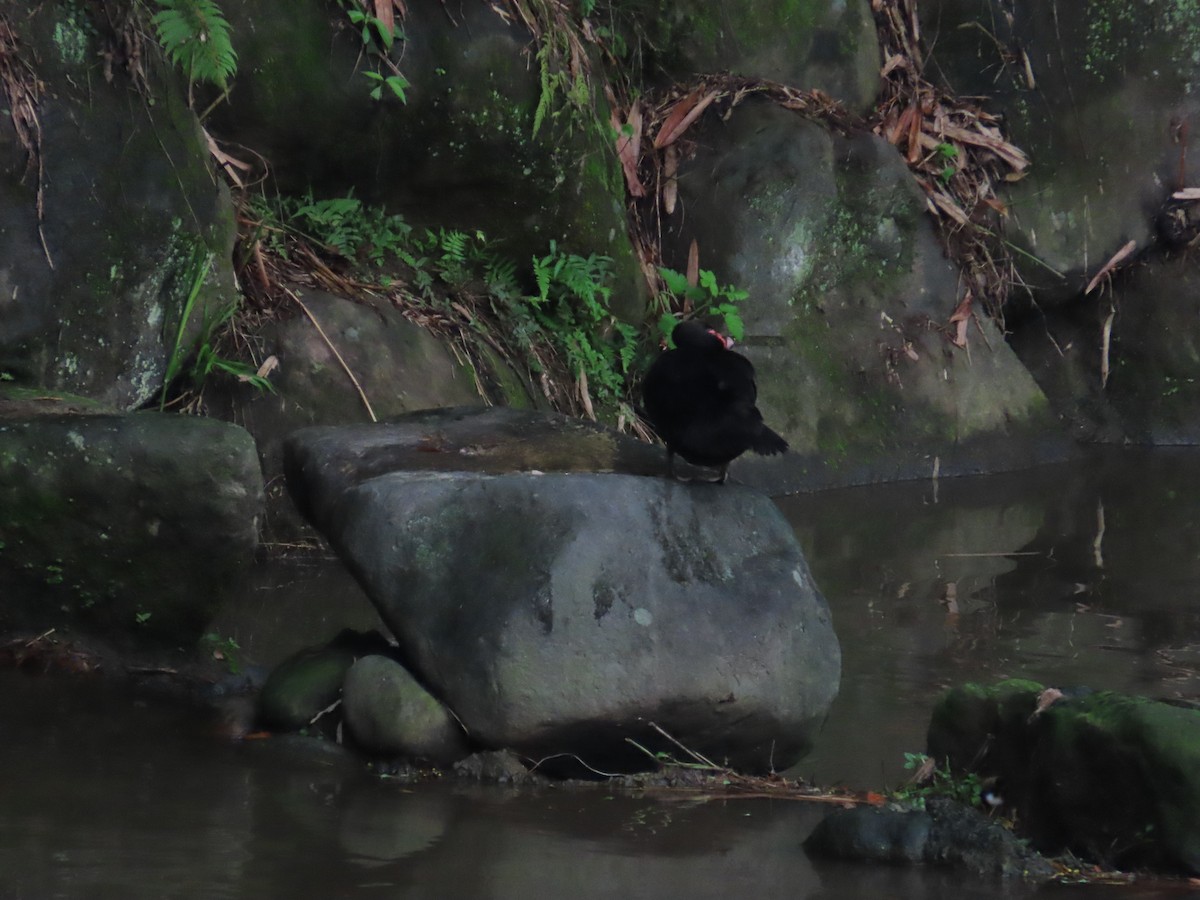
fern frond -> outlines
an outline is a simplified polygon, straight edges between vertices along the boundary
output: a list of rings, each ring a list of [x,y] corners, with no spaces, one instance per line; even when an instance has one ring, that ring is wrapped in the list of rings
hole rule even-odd
[[[186,73],[189,80],[212,83],[225,91],[229,79],[236,71],[236,53],[232,46],[229,23],[214,0],[156,0],[163,9],[151,18],[158,37],[169,59]]]

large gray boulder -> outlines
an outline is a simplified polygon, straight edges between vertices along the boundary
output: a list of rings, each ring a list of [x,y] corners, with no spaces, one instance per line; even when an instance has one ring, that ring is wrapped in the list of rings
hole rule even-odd
[[[786,767],[804,755],[837,690],[841,655],[826,603],[814,584],[792,529],[768,497],[746,488],[682,483],[627,474],[379,470],[379,453],[364,452],[362,428],[303,430],[289,441],[291,489],[303,495],[311,516],[363,584],[422,681],[452,710],[474,740],[486,746],[516,749],[533,759],[568,753],[601,770],[644,767],[652,762],[626,739],[653,750],[681,751],[665,742],[652,723],[713,760],[755,770]],[[428,416],[407,425],[385,426],[394,436],[407,427],[410,443],[430,429]],[[430,440],[423,455],[438,465],[440,446]],[[489,442],[520,444],[515,436]],[[355,477],[361,464],[371,477]]]

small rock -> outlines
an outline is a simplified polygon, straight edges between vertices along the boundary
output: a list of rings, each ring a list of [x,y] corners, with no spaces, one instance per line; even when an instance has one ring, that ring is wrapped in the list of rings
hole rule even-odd
[[[454,764],[454,773],[458,776],[485,782],[491,782],[503,784],[526,784],[538,781],[538,777],[524,766],[517,755],[509,751],[489,751],[472,754]]]
[[[360,633],[347,629],[323,647],[303,649],[282,662],[271,673],[262,689],[258,702],[259,720],[267,728],[280,731],[295,731],[307,727],[319,713],[330,706],[338,699],[347,672],[357,659],[368,654],[386,651],[390,646],[379,633]]]
[[[466,740],[461,728],[444,706],[418,683],[406,669],[394,660],[381,656],[366,656],[349,668],[343,685],[345,721],[354,739],[367,750],[383,755],[401,755],[438,764],[450,763],[467,755]]]

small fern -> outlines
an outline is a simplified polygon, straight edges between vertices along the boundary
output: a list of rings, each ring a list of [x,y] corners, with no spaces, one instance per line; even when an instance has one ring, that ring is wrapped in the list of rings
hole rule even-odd
[[[236,54],[231,44],[229,23],[214,0],[156,0],[163,9],[152,17],[159,41],[170,60],[184,71],[190,81],[211,83],[225,91],[228,87],[228,82],[236,70]]]

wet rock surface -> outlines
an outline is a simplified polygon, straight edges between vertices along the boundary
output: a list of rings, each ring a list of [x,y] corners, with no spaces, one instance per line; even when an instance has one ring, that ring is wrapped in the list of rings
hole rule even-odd
[[[818,857],[878,863],[907,864],[925,863],[952,867],[978,876],[1015,877],[1037,880],[1049,878],[1053,873],[1050,863],[1035,852],[1030,850],[1009,830],[976,810],[945,798],[929,798],[924,810],[897,806],[880,807],[862,806],[833,812],[821,821],[805,843],[806,852]]]
[[[837,689],[841,654],[824,599],[815,586],[793,531],[768,497],[748,489],[617,474],[518,472],[507,474],[449,470],[454,461],[474,456],[454,449],[462,432],[440,444],[429,437],[428,419],[408,423],[409,439],[396,441],[397,428],[301,431],[288,443],[295,492],[306,498],[314,522],[357,574],[418,676],[453,710],[472,738],[492,748],[512,748],[532,758],[569,753],[596,767],[646,768],[654,762],[625,739],[656,749],[665,745],[652,722],[711,759],[748,769],[784,768],[805,753]],[[662,461],[656,449],[578,423],[555,440],[523,440],[517,418],[505,410],[506,428],[480,432],[475,467],[499,468],[516,460],[573,462],[600,453],[612,467],[627,446],[638,460]],[[502,413],[494,410],[475,420],[479,428]],[[403,471],[428,459],[434,471]]]

